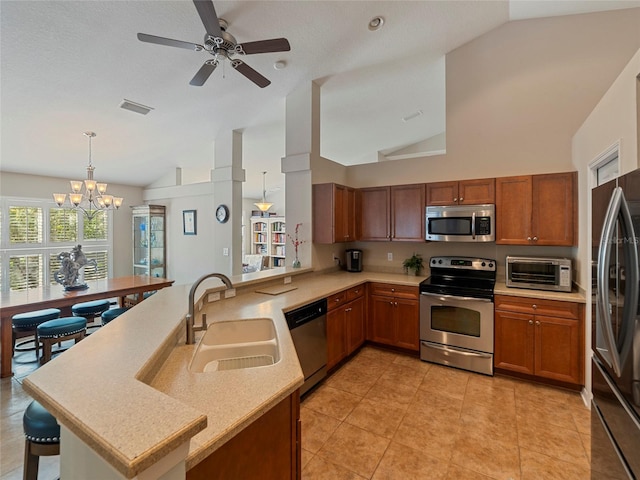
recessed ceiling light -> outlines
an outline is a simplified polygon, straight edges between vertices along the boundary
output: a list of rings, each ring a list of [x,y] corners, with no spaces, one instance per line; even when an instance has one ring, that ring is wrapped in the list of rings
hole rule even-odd
[[[282,70],[283,69],[287,66],[287,62],[283,60],[279,60],[274,63],[274,69],[278,70]]]
[[[375,31],[379,29],[383,26],[384,22],[384,18],[381,16],[377,16],[373,18],[369,21],[368,28],[371,31]]]
[[[153,108],[125,99],[124,98],[120,105],[120,108],[144,115],[148,114]]]

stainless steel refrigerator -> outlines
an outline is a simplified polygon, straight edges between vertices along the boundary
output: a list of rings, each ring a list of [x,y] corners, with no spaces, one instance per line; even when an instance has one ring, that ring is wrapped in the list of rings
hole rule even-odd
[[[592,251],[594,266],[593,272],[592,327],[592,384],[593,396],[591,416],[591,479],[609,478],[614,479],[640,479],[640,316],[639,293],[640,285],[639,261],[640,209],[640,169],[598,187],[592,191],[593,228]]]

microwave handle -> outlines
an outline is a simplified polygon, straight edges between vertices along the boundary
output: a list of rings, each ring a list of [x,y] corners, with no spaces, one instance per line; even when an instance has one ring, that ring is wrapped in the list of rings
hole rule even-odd
[[[472,226],[471,231],[472,239],[474,239],[475,241],[476,235],[476,215],[475,211],[473,212],[472,213]]]
[[[558,264],[558,261],[544,261],[536,259],[529,260],[521,258],[517,258],[517,263],[523,263],[530,264],[534,263],[535,264],[554,265]],[[511,263],[515,263],[512,261],[508,262]]]

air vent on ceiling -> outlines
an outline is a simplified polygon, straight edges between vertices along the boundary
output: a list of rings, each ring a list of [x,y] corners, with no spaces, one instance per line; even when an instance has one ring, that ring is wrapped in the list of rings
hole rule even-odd
[[[124,99],[120,105],[120,108],[144,115],[148,114],[153,108],[125,99]]]

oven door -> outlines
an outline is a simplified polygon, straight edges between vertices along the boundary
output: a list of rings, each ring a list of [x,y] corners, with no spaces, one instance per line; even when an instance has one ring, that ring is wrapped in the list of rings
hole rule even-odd
[[[483,352],[494,353],[494,305],[491,300],[438,294],[422,292],[420,299],[420,336],[421,340]]]

